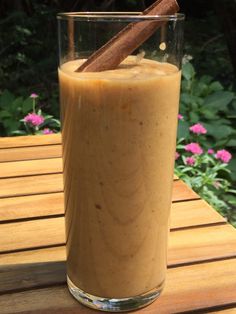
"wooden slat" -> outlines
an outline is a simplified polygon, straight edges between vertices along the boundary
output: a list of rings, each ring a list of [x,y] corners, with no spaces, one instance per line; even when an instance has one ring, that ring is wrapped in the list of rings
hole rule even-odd
[[[63,190],[62,178],[62,174],[49,174],[47,175],[41,175],[24,177],[12,178],[6,178],[0,179],[0,197],[9,197],[25,195],[39,194],[55,192],[59,192]],[[197,199],[200,197],[188,187],[180,180],[176,180],[178,181],[174,181],[173,196],[172,200],[175,201]]]
[[[236,312],[236,307],[232,307],[234,308],[229,309],[214,311],[209,312],[212,314],[235,314]]]
[[[1,199],[0,204],[0,221],[4,221],[22,219],[37,217],[45,217],[55,215],[60,215],[64,213],[63,198],[63,192],[58,193],[34,195],[26,196],[12,197]],[[185,227],[225,222],[225,219],[208,205],[204,200],[194,200],[192,201],[173,203],[171,213],[171,228],[181,228]]]
[[[18,161],[22,161],[20,162],[31,160],[37,160],[41,159],[45,160],[46,163],[48,158],[61,158],[62,154],[62,149],[61,145],[48,145],[46,146],[22,147],[18,148],[12,148],[1,150],[0,148],[0,162],[5,163],[2,165],[0,164],[1,168],[3,168],[7,166],[9,170],[10,164],[10,163],[15,164],[12,162]],[[174,180],[179,180],[179,179],[175,174],[174,176]],[[18,164],[21,168],[22,166],[19,164],[15,163],[16,167]],[[42,167],[44,167],[44,165],[42,161],[41,162]],[[59,171],[61,171],[61,167],[60,165]],[[0,176],[2,172],[0,170]],[[7,169],[5,169],[6,173]],[[27,175],[27,172],[26,174],[23,175]],[[9,164],[6,163],[9,162]]]
[[[204,308],[236,302],[236,272],[234,271],[236,266],[236,259],[231,260],[227,260],[183,267],[168,270],[167,276],[166,289],[160,299],[148,308],[142,310],[140,313],[147,313],[151,310],[158,309],[159,305],[163,309],[163,313],[173,313],[187,311],[194,309]],[[155,311],[149,313],[155,314]]]
[[[44,174],[57,173],[61,173],[62,171],[62,162],[61,158],[53,158],[49,159],[37,160],[24,161],[8,162],[0,163],[0,178],[18,177],[32,175]]]
[[[27,160],[41,159],[62,157],[62,149],[60,144],[55,144],[57,145],[34,146],[28,147],[10,148],[4,149],[0,149],[0,162],[20,161]]]
[[[27,136],[7,137],[1,137],[0,140],[0,148],[8,148],[19,147],[34,146],[43,145],[60,144],[61,142],[61,135],[62,134],[58,133],[57,134],[43,135],[31,136]]]
[[[8,197],[25,195],[40,194],[46,193],[59,192],[63,190],[62,178],[62,174],[51,174],[47,175],[43,175],[24,177],[14,178],[0,179],[0,197]]]
[[[165,314],[189,311],[196,309],[206,309],[215,306],[220,306],[236,302],[236,274],[235,270],[236,266],[236,258],[228,260],[174,268],[168,270],[166,284],[164,291],[160,298],[147,307],[135,312],[141,314],[154,314],[158,313]],[[78,313],[91,314],[96,312],[81,305],[70,295],[66,285],[8,294],[0,296],[0,302],[1,314],[17,313],[52,314],[58,313],[73,314]],[[64,280],[60,270],[53,271],[59,275],[52,274],[49,278],[55,277]],[[22,273],[22,283],[24,286],[24,276],[29,276],[34,277],[34,272],[30,274]],[[43,278],[44,284],[47,279]],[[20,279],[20,271],[18,279]],[[54,267],[51,267],[52,272]]]
[[[63,214],[64,213],[63,198],[63,192],[58,192],[60,193],[44,194],[34,195],[5,198],[0,200],[0,221],[4,221],[22,219],[26,218],[41,217]]]
[[[193,245],[189,245],[188,231],[186,231],[171,233],[169,249],[169,260],[168,264],[170,265],[200,261],[217,258],[232,256],[236,255],[236,232],[229,226],[224,227],[220,226],[220,227],[197,229],[191,231],[191,240],[194,242]],[[30,263],[36,262],[37,263],[42,262],[61,261],[65,260],[65,249],[64,245],[59,247],[55,247],[12,253],[8,253],[0,255],[0,264],[3,265]],[[52,232],[49,232],[45,235],[52,237]],[[49,243],[55,242],[51,238]],[[37,226],[42,229],[42,226]]]
[[[48,219],[42,219],[22,222],[5,224],[1,225],[0,232],[0,250],[3,251],[22,249],[53,245],[63,243],[65,243],[64,226],[64,220],[63,216],[58,218]]]
[[[171,265],[194,262],[213,259],[218,258],[225,258],[229,257],[236,256],[236,232],[234,228],[227,224],[226,225],[222,225],[210,227],[196,228],[185,230],[172,231],[169,242],[169,250],[168,255],[169,265]]]
[[[186,200],[199,199],[200,197],[182,181],[180,180],[176,181],[174,181],[173,190],[172,200],[173,202]]]
[[[171,232],[169,244],[169,260],[168,264],[171,265],[201,261],[219,258],[236,256],[236,233],[232,226],[225,225],[210,227],[196,228],[189,230],[180,230]],[[64,220],[63,216],[58,218],[48,219],[40,219],[32,221],[21,222],[5,224],[1,225],[0,232],[0,248],[2,252],[14,250],[36,248],[51,245],[61,244],[65,242],[64,225]]]
[[[192,226],[196,226],[217,223],[221,223],[226,222],[226,219],[224,218],[218,213],[205,201],[200,199],[201,200],[195,200],[191,201],[183,202],[172,203],[171,214],[171,228],[182,228]]]
[[[19,264],[36,263],[50,262],[65,261],[66,259],[66,252],[64,244],[63,246],[44,248],[40,249],[30,250],[0,254],[0,265],[9,265],[16,264],[21,265]]]
[[[19,264],[9,265],[0,265],[0,283],[1,281],[0,290],[0,294],[4,292],[5,293],[14,290],[21,289],[25,289],[43,286],[54,285],[63,282],[65,282],[66,278],[65,274],[66,272],[65,266],[65,262],[49,262],[25,264],[17,265]]]
[[[4,162],[0,162],[0,178],[18,177],[22,176],[35,175],[42,174],[55,173],[62,172],[62,160],[59,156],[59,158],[49,158],[29,160],[12,161]],[[178,177],[174,176],[174,180],[178,180]],[[48,147],[52,147],[54,146],[50,146]]]
[[[179,180],[179,179],[175,174],[174,176],[174,180]]]

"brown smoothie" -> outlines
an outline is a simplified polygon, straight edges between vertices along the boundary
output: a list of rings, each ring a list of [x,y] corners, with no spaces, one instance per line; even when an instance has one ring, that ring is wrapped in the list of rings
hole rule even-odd
[[[111,298],[122,298],[139,295],[162,286],[165,278],[168,230],[168,221],[171,199],[180,84],[180,72],[175,66],[146,59],[138,60],[130,56],[115,70],[93,73],[82,73],[74,72],[82,61],[78,60],[68,62],[62,65],[59,72],[61,98],[64,175],[66,226],[67,250],[67,273],[71,281],[80,289],[95,296]]]

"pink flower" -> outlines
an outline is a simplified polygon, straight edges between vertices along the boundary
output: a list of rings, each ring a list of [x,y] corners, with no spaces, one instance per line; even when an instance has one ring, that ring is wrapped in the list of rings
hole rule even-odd
[[[208,149],[208,154],[214,154],[214,150],[212,149]]]
[[[178,115],[178,120],[184,120],[184,119],[183,115],[179,114]]]
[[[46,129],[43,129],[42,133],[45,135],[51,134],[55,133],[53,131],[48,128],[44,128]]]
[[[28,115],[24,117],[24,122],[28,123],[33,126],[37,126],[41,125],[44,121],[44,117],[35,113],[29,113]]]
[[[32,93],[30,96],[30,98],[33,98],[34,99],[39,97],[36,93]]]
[[[218,159],[222,161],[222,162],[227,163],[231,160],[232,156],[227,150],[224,149],[222,150],[217,151],[215,156],[217,160]]]
[[[177,160],[180,156],[181,155],[177,152],[175,152],[175,160]]]
[[[184,147],[186,151],[190,152],[194,154],[201,155],[203,152],[203,150],[198,143],[192,143],[188,144]]]
[[[203,124],[198,123],[193,125],[188,129],[191,131],[196,134],[206,134],[207,132],[207,130],[201,125]]]
[[[187,157],[185,161],[187,165],[192,166],[194,166],[195,162],[196,161],[194,157]]]

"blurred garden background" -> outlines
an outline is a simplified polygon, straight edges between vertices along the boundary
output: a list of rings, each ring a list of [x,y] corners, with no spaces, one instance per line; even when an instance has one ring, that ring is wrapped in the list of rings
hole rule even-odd
[[[185,46],[183,64],[183,69],[176,162],[176,174],[188,184],[231,222],[236,226],[236,66],[236,0],[178,0],[181,10],[186,14],[185,35]],[[142,11],[155,0],[53,0],[49,1],[17,0],[0,0],[0,136],[15,136],[31,134],[48,134],[60,131],[57,68],[58,62],[57,25],[56,16],[57,12],[76,11]]]

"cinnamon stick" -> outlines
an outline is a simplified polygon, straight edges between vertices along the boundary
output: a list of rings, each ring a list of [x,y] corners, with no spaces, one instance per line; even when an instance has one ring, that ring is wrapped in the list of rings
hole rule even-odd
[[[75,72],[96,72],[115,69],[121,62],[144,42],[155,32],[157,28],[163,24],[163,21],[156,21],[153,19],[144,21],[134,22],[129,24],[115,36],[103,46],[99,49],[86,60]],[[154,4],[147,8],[141,15],[172,15],[179,11],[179,7],[176,0],[157,0]]]

